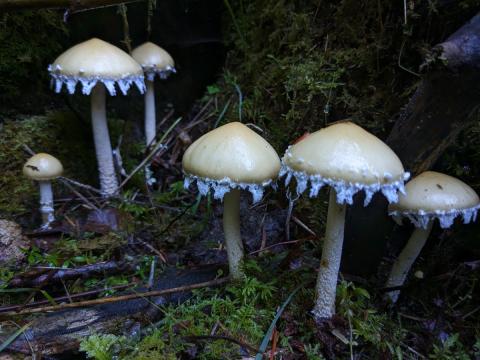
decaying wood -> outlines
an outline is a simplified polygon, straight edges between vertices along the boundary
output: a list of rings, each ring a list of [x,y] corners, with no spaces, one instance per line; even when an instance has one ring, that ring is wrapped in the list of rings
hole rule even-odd
[[[147,298],[168,295],[174,293],[182,292],[207,287],[217,286],[228,282],[229,278],[228,277],[224,277],[218,279],[200,283],[167,289],[149,291],[117,296],[108,297],[96,299],[77,302],[66,303],[58,305],[45,306],[20,310],[21,311],[13,311],[2,313],[0,316],[13,316],[38,313],[52,312],[75,308],[88,307],[96,305],[114,303],[136,299],[141,298]]]
[[[478,14],[446,40],[434,47],[421,69],[424,73],[418,88],[405,109],[401,111],[386,142],[396,153],[402,161],[405,168],[414,176],[432,167],[448,146],[454,142],[460,132],[479,119],[480,77],[480,14]],[[393,224],[387,214],[387,202],[381,195],[377,195],[369,207],[364,208],[359,200],[347,212],[347,222],[343,263],[343,270],[352,274],[369,275],[375,273],[385,249],[386,240],[391,232]]]
[[[57,269],[41,269],[23,274],[17,276],[10,280],[9,287],[40,287],[45,285],[63,280],[67,280],[77,278],[86,278],[100,274],[107,274],[115,272],[119,272],[132,270],[136,264],[132,262],[127,262],[107,261],[94,264],[87,265],[75,268]]]
[[[74,299],[89,297],[103,293],[107,292],[114,291],[124,290],[130,287],[136,286],[136,283],[129,283],[129,284],[113,286],[108,288],[104,288],[82,292],[54,298],[52,299],[57,303],[66,301],[70,301]],[[42,300],[38,301],[30,302],[24,304],[16,305],[12,305],[0,307],[0,314],[11,311],[15,311],[17,312],[25,308],[38,307],[41,305],[47,305],[52,303],[51,300]]]
[[[387,140],[388,145],[397,153],[406,168],[410,170],[414,175],[431,168],[447,147],[453,143],[459,133],[479,118],[480,102],[478,101],[480,94],[480,14],[477,14],[472,20],[456,32],[445,41],[434,48],[431,55],[422,68],[428,70],[421,83],[411,100],[396,122]]]
[[[143,294],[130,294],[135,296],[124,298],[128,300],[111,303],[101,304],[81,308],[69,309],[25,319],[32,322],[30,327],[9,346],[9,350],[29,354],[33,351],[38,355],[47,356],[57,354],[64,354],[70,351],[76,351],[81,340],[94,333],[105,334],[109,333],[114,334],[131,336],[144,326],[149,325],[161,318],[160,306],[170,303],[176,303],[187,300],[190,292],[184,290],[195,288],[209,283],[216,278],[219,267],[214,266],[200,268],[183,271],[176,269],[167,269],[156,282],[154,288],[158,295],[145,298]],[[0,344],[12,333],[19,329],[13,326],[10,333],[5,322],[0,337]],[[137,289],[138,293],[146,289]]]
[[[71,11],[75,11],[92,8],[115,5],[125,3],[145,1],[146,0],[0,0],[0,10],[17,10],[30,9],[53,8],[61,8],[68,9]]]

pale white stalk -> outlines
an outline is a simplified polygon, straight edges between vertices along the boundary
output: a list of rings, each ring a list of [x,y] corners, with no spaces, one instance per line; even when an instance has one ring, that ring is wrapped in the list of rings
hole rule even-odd
[[[147,150],[148,152],[148,147],[154,145],[154,142],[156,134],[156,115],[155,102],[154,81],[146,79],[146,90],[144,98],[145,110],[145,133]],[[156,182],[152,175],[152,172],[148,163],[145,167],[145,176],[147,185],[152,185]]]
[[[330,194],[325,237],[316,287],[316,299],[314,308],[312,312],[316,319],[319,320],[331,318],[335,313],[335,302],[337,282],[341,259],[344,235],[344,229],[346,209],[346,204],[341,205],[336,202],[336,193],[334,189],[330,189]]]
[[[40,210],[42,217],[42,228],[49,228],[50,223],[54,221],[53,193],[52,191],[51,180],[45,180],[43,181],[39,181],[40,195]]]
[[[113,160],[112,150],[109,135],[106,113],[106,103],[105,88],[103,84],[99,83],[93,88],[91,95],[91,110],[93,134],[97,159],[99,174],[100,185],[103,196],[109,197],[115,194],[118,190],[118,182],[115,171]]]
[[[405,247],[403,249],[394,263],[391,272],[385,285],[387,287],[393,287],[402,286],[413,264],[418,257],[428,238],[431,232],[433,221],[430,221],[425,229],[423,228],[416,228],[413,232]],[[397,301],[401,290],[395,290],[386,294],[386,296],[393,304]]]
[[[224,202],[223,225],[225,239],[225,243],[228,259],[230,276],[234,279],[240,279],[244,277],[244,274],[241,268],[241,264],[244,256],[244,251],[240,231],[240,190],[236,189],[233,189],[224,195]]]
[[[156,132],[156,113],[155,104],[154,81],[146,80],[146,90],[144,98],[145,104],[145,128],[146,146],[152,145],[155,138]]]

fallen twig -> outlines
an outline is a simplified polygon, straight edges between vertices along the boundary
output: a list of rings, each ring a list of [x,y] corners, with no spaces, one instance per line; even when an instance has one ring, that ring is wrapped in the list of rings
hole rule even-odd
[[[0,3],[0,10],[15,10],[30,9],[53,8],[67,8],[71,11],[75,11],[83,9],[89,9],[99,7],[111,6],[123,3],[128,3],[144,1],[146,0],[2,0]]]
[[[254,251],[250,252],[249,255],[254,255],[252,254],[260,253],[264,251],[278,246],[292,244],[297,243],[303,240],[304,239],[300,239],[298,240],[294,240],[277,243],[270,245]]]
[[[149,154],[123,181],[120,185],[119,184],[118,190],[124,186],[134,175],[146,165],[147,165],[153,156],[155,156],[158,151],[164,146],[163,142],[168,134],[174,129],[179,122],[180,122],[181,118],[178,118],[167,130],[163,135],[162,137],[155,146],[154,148]]]
[[[127,270],[134,267],[134,263],[110,261],[82,266],[76,268],[52,269],[52,272],[45,273],[45,271],[35,274],[34,272],[21,275],[15,277],[9,281],[9,287],[41,287],[51,281],[57,281],[83,277],[89,277],[96,273],[105,273],[122,270]],[[32,275],[37,277],[32,279]]]
[[[53,298],[55,302],[59,303],[63,301],[71,299],[76,299],[91,296],[103,292],[115,290],[122,290],[132,286],[136,285],[136,283],[128,283],[130,284],[119,285],[111,287],[92,290],[79,293],[71,294],[68,296],[64,296]],[[47,304],[51,304],[51,300],[43,300],[39,301],[17,305],[12,305],[0,307],[0,313],[3,313],[11,311],[18,311],[25,308],[37,307],[43,305]]]
[[[166,295],[174,293],[188,291],[205,287],[221,285],[229,281],[229,277],[224,277],[214,280],[190,285],[161,290],[157,290],[140,293],[131,294],[113,297],[108,297],[71,303],[26,309],[19,311],[11,311],[1,314],[1,316],[13,316],[37,313],[50,312],[58,311],[70,308],[74,308],[85,307],[116,302],[125,301],[139,298],[143,298]]]

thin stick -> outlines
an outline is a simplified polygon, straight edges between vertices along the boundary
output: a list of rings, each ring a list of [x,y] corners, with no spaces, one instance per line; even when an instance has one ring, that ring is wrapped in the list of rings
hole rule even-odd
[[[136,285],[136,283],[131,283],[123,285],[119,285],[111,287],[92,290],[79,293],[71,294],[70,297],[64,296],[54,298],[55,302],[59,303],[66,300],[78,298],[91,296],[103,292],[114,290],[122,290],[129,287]],[[51,304],[51,300],[43,300],[39,301],[17,305],[12,305],[0,307],[0,314],[11,311],[17,311],[21,309],[35,307],[46,304]]]
[[[57,178],[63,181],[68,182],[78,187],[84,188],[98,194],[102,194],[100,190],[93,187],[89,185],[83,184],[77,181],[61,176],[61,177]]]
[[[167,260],[164,254],[159,250],[150,244],[142,240],[137,238],[137,242],[138,241],[143,245],[156,254],[160,259],[163,263],[167,263]]]
[[[292,215],[292,219],[295,223],[301,227],[310,234],[316,237],[318,235],[312,230],[304,223],[299,219],[296,216]]]
[[[36,313],[51,312],[72,308],[84,307],[103,304],[112,303],[140,298],[144,298],[164,295],[212,286],[223,284],[229,281],[229,277],[223,277],[218,279],[200,283],[167,289],[151,291],[140,293],[124,295],[115,297],[111,297],[89,300],[78,302],[56,305],[26,309],[16,312],[12,311],[1,314],[1,316],[13,316]]]
[[[124,186],[138,171],[142,169],[155,154],[164,146],[163,142],[168,134],[174,129],[176,125],[180,122],[181,118],[178,118],[166,131],[150,153],[122,182],[117,190],[118,190]]]
[[[112,6],[121,3],[127,3],[145,1],[143,0],[2,0],[0,3],[0,10],[11,10],[30,9],[53,8],[68,8],[72,11],[83,9],[89,9],[97,7]]]
[[[292,244],[297,243],[302,240],[291,240],[289,241],[282,242],[274,244],[273,244],[257,250],[250,252],[249,255],[254,255],[252,254],[260,253],[267,250],[278,246]]]
[[[100,210],[98,207],[91,202],[79,192],[72,187],[67,181],[63,181],[63,179],[60,179],[61,182],[71,191],[76,195],[85,203],[92,209],[94,209],[98,211]]]

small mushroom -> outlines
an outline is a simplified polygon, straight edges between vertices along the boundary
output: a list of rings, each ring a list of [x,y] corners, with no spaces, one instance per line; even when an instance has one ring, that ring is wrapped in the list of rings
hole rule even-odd
[[[62,54],[48,67],[56,93],[60,92],[64,83],[70,95],[74,93],[78,82],[82,84],[82,94],[91,96],[91,110],[93,133],[99,172],[101,190],[104,196],[113,196],[118,190],[118,183],[113,162],[112,149],[109,136],[105,104],[106,100],[105,87],[111,96],[116,96],[116,83],[125,96],[130,87],[134,83],[142,94],[145,90],[144,76],[140,65],[130,56],[122,50],[102,40],[94,38],[74,46]]]
[[[398,192],[404,192],[404,181],[409,177],[399,159],[389,147],[376,137],[351,122],[339,122],[306,136],[287,149],[282,159],[282,168],[279,176],[286,176],[286,186],[294,176],[297,184],[297,194],[303,193],[310,183],[310,197],[317,196],[321,188],[326,185],[331,186],[325,237],[316,288],[316,300],[313,313],[317,321],[330,318],[334,315],[336,288],[343,244],[346,204],[353,204],[353,197],[357,192],[365,191],[364,206],[368,205],[374,193],[381,191],[390,203],[398,200]]]
[[[174,61],[170,54],[160,47],[150,42],[147,42],[132,50],[132,57],[141,65],[146,77],[145,108],[145,128],[146,146],[148,147],[154,144],[156,133],[156,113],[155,104],[154,81],[155,75],[157,75],[162,79],[166,79],[171,73],[175,73]],[[147,183],[150,183],[154,182],[150,172],[150,169],[147,165],[146,170],[146,175]]]
[[[183,157],[183,168],[185,175],[185,185],[187,189],[192,182],[196,182],[199,193],[206,196],[211,189],[215,199],[224,200],[223,224],[230,275],[235,279],[243,278],[241,264],[244,254],[240,231],[240,189],[248,190],[252,194],[254,202],[258,202],[263,196],[264,188],[274,182],[280,169],[280,160],[276,152],[267,141],[246,126],[238,122],[233,122],[211,131],[196,140],[186,151]]]
[[[403,285],[410,269],[424,246],[431,231],[435,219],[439,219],[440,227],[444,229],[452,226],[456,217],[462,217],[465,224],[475,220],[480,206],[480,199],[473,189],[463,182],[453,177],[433,171],[425,171],[406,184],[406,195],[401,195],[398,203],[389,205],[389,213],[395,220],[400,222],[405,217],[409,219],[416,228],[405,246],[394,263],[390,274],[386,283],[386,287],[395,287]],[[392,303],[397,302],[400,293],[399,289],[388,293],[388,297]]]
[[[48,228],[50,224],[54,219],[53,195],[51,181],[52,180],[62,175],[63,171],[63,166],[57,158],[45,153],[38,153],[30,158],[24,165],[23,170],[24,175],[30,179],[37,181],[39,183],[40,191],[40,211],[42,215],[42,228]]]
[[[154,141],[156,133],[156,118],[155,107],[154,84],[155,75],[158,75],[162,79],[166,79],[171,73],[175,73],[174,61],[170,54],[160,47],[150,42],[147,42],[132,50],[132,57],[141,65],[146,77],[145,108],[145,127],[146,145],[150,146]]]

